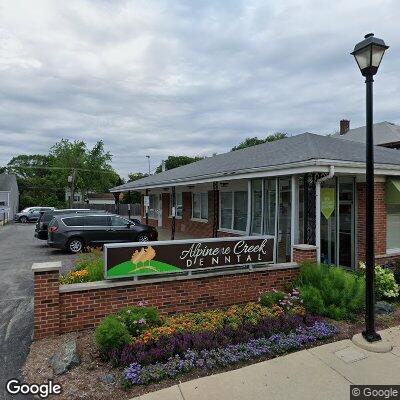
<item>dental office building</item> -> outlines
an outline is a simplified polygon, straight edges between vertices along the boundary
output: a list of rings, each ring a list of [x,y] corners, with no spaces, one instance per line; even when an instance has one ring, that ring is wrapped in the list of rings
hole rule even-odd
[[[140,191],[142,195],[142,222],[146,221],[143,196],[149,195],[148,220],[150,225],[171,229],[172,223],[172,210],[175,210],[175,230],[201,238],[248,235],[272,235],[275,239],[274,263],[293,262],[296,250],[313,250],[318,261],[354,268],[365,256],[365,144],[362,140],[363,134],[356,130],[355,135],[359,140],[352,139],[354,132],[350,131],[348,121],[341,121],[341,131],[337,135],[327,136],[306,133],[277,141],[210,157],[194,163],[157,174],[113,188],[111,192]],[[377,262],[383,263],[400,255],[400,150],[393,144],[400,141],[400,127],[392,124],[385,130],[375,129],[375,142],[380,145],[375,147],[375,249]]]

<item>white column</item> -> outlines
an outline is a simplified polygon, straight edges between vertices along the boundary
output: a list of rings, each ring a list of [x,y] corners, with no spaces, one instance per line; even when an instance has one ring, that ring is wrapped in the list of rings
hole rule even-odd
[[[317,180],[316,185],[316,226],[315,233],[317,252],[317,260],[318,264],[320,262],[321,254],[321,247],[320,249],[321,243],[321,236],[320,223],[321,219],[320,200],[320,194],[321,184]]]
[[[296,216],[298,215],[297,211],[298,205],[297,198],[297,177],[293,175],[291,178],[291,260],[293,263],[293,245],[296,244],[297,234],[297,229],[298,225]]]

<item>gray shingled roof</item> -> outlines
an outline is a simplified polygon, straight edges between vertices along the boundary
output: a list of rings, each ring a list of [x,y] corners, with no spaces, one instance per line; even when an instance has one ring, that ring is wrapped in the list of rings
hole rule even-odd
[[[400,142],[400,126],[390,122],[384,121],[373,125],[374,145],[384,145],[389,143]],[[366,127],[362,125],[362,127],[351,129],[346,133],[342,135],[339,133],[334,134],[333,137],[364,143],[366,142]]]
[[[11,187],[16,184],[16,176],[13,174],[0,174],[0,191],[9,191],[13,188]]]
[[[227,175],[241,171],[245,172],[287,164],[295,164],[312,160],[332,160],[352,162],[365,162],[365,144],[351,141],[345,141],[341,139],[309,133],[299,135],[273,142],[263,144],[232,152],[226,153],[203,159],[194,163],[173,169],[112,188],[111,191],[134,189],[181,182],[189,182],[198,179]],[[381,147],[375,147],[375,160],[376,164],[400,165],[400,151]]]

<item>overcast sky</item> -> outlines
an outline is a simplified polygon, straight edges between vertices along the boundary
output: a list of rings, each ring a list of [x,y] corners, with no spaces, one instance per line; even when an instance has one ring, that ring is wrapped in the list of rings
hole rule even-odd
[[[123,176],[132,171],[147,171],[146,154],[151,156],[153,169],[168,155],[207,155],[224,152],[248,136],[261,136],[278,131],[295,135],[306,131],[324,134],[337,132],[340,118],[349,118],[353,128],[364,124],[364,83],[355,62],[349,53],[365,33],[373,32],[390,46],[375,80],[375,122],[385,120],[400,123],[400,38],[399,33],[400,7],[397,0],[324,1],[318,0],[269,1],[265,0],[177,1],[122,1],[0,0],[0,165],[6,164],[13,156],[23,153],[46,153],[51,145],[62,138],[83,139],[90,145],[102,138],[113,155],[113,166]]]

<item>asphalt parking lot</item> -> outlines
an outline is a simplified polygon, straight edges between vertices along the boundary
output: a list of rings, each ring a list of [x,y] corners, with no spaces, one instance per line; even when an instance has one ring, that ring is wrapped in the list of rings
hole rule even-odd
[[[56,261],[61,260],[63,272],[71,267],[73,260],[76,256],[65,252],[47,247],[46,242],[34,238],[34,224],[11,223],[5,226],[0,226],[0,280],[1,284],[0,297],[0,399],[26,399],[26,396],[11,396],[6,393],[5,388],[6,382],[11,378],[20,378],[20,370],[28,353],[33,333],[33,276],[31,267],[34,262]]]

